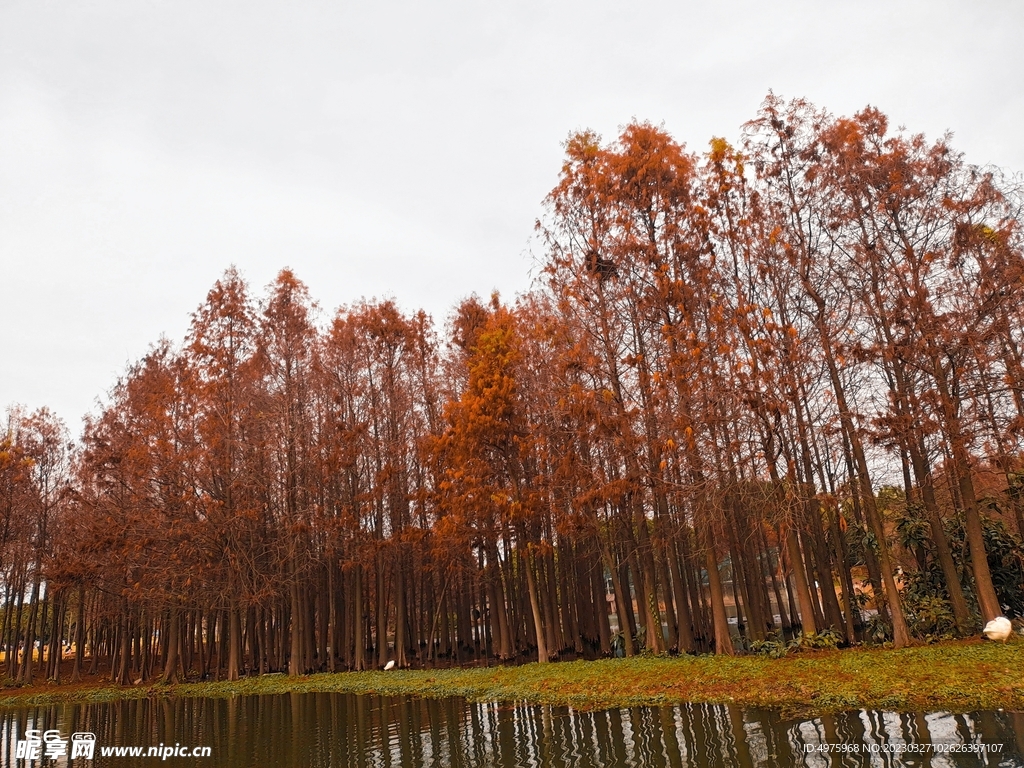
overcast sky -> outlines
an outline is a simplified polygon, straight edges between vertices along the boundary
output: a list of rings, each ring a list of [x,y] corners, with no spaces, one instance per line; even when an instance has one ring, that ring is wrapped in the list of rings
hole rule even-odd
[[[714,134],[735,141],[769,90],[848,114],[871,103],[911,130],[935,137],[948,130],[969,161],[1024,171],[1024,4],[1018,0],[958,2],[575,2],[236,2],[176,0],[0,1],[0,405],[50,406],[78,433],[82,415],[161,334],[180,342],[193,311],[228,265],[236,263],[258,295],[285,265],[294,269],[327,314],[362,297],[394,297],[407,310],[424,307],[439,321],[460,298],[497,289],[509,298],[529,287],[533,225],[559,173],[563,142],[571,131],[590,127],[610,139],[632,118],[658,123],[693,150],[703,151]]]

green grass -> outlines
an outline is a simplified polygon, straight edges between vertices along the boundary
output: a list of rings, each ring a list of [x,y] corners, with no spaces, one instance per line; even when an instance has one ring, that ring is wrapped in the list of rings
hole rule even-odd
[[[125,687],[110,686],[62,689],[59,685],[20,693],[17,689],[0,690],[0,708],[71,702],[94,702],[152,697],[222,697],[300,692],[328,692],[387,695],[407,694],[435,698],[457,696],[478,701],[520,701],[595,709],[682,702],[733,703],[743,706],[780,708],[790,713],[818,713],[854,708],[880,708],[904,711],[1006,709],[1024,709],[1024,641],[1007,644],[961,642],[897,650],[885,649],[809,652],[775,660],[761,657],[637,657],[629,659],[525,665],[514,667],[322,674],[293,678],[282,675],[254,677],[235,682],[211,682]]]

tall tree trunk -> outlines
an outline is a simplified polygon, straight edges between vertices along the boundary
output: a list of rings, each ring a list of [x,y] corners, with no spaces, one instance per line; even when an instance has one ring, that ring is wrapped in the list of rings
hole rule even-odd
[[[353,608],[351,620],[353,628],[353,671],[362,671],[366,669],[365,652],[366,643],[363,630],[364,625],[365,603],[363,592],[362,565],[358,564],[354,567],[353,588]]]
[[[291,620],[288,672],[289,676],[295,677],[303,674],[304,612],[301,608],[299,596],[299,587],[295,580],[295,576],[293,573],[292,582],[289,586],[289,612]]]
[[[693,621],[688,599],[687,590],[679,560],[669,537],[666,537],[664,544],[665,548],[665,556],[669,569],[677,618],[677,628],[678,650],[682,653],[692,653],[695,649],[693,631]]]
[[[933,359],[935,380],[939,392],[953,463],[953,469],[964,508],[966,532],[976,590],[983,621],[987,622],[1003,614],[995,591],[984,545],[983,530],[972,475],[972,469],[959,415],[959,403],[954,401],[944,368],[937,355]]]
[[[168,636],[164,668],[162,678],[164,684],[178,683],[178,671],[180,636],[180,609],[176,606],[170,609]]]
[[[29,613],[23,637],[24,654],[22,657],[17,679],[17,684],[32,685],[34,662],[33,655],[36,630],[36,621],[38,613],[40,588],[40,577],[37,569],[33,578],[31,595],[29,602]]]
[[[409,664],[406,656],[407,636],[407,623],[406,586],[403,562],[402,551],[396,561],[394,575],[395,633],[395,657],[396,665],[400,668],[406,668]]]
[[[241,625],[237,603],[233,599],[228,609],[228,617],[227,640],[228,644],[226,677],[228,681],[237,681],[240,676],[241,636]]]
[[[735,651],[733,645],[724,602],[724,592],[720,576],[718,559],[710,532],[705,529],[703,546],[705,553],[705,562],[709,579],[715,646],[715,652],[720,655],[734,655]]]
[[[548,652],[545,628],[542,623],[540,602],[534,569],[534,559],[528,544],[523,560],[527,581],[529,597],[535,632],[539,663],[548,663]]]
[[[74,641],[75,649],[75,657],[72,669],[71,682],[76,683],[80,681],[82,660],[84,656],[84,641],[85,633],[84,629],[85,613],[85,589],[84,584],[79,584],[78,597],[76,609],[75,632],[75,637]]]
[[[792,577],[796,586],[797,596],[800,608],[800,626],[803,634],[815,634],[817,630],[814,617],[815,613],[798,540],[797,531],[791,523],[786,525],[784,535]]]

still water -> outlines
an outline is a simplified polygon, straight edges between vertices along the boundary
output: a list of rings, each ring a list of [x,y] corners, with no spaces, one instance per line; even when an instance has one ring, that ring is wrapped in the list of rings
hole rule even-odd
[[[359,768],[516,766],[592,768],[618,766],[682,767],[829,766],[1024,766],[1024,712],[904,713],[865,710],[807,719],[786,719],[771,711],[693,704],[585,712],[559,707],[467,702],[461,699],[429,700],[406,697],[377,697],[326,693],[255,696],[226,699],[157,699],[82,705],[68,704],[0,712],[0,767],[37,765],[78,766],[185,766]],[[25,741],[26,729],[50,730],[49,740],[65,741],[65,752],[54,759],[18,759],[18,741]],[[93,759],[71,758],[71,734],[95,734]],[[129,756],[133,748],[164,750],[168,758]],[[196,748],[208,747],[209,757],[179,756]]]

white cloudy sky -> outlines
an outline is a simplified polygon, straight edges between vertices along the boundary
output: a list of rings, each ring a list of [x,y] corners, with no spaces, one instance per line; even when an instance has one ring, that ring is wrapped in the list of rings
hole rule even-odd
[[[632,117],[659,123],[694,150],[716,134],[735,140],[769,89],[847,114],[871,102],[909,129],[936,136],[949,129],[969,160],[1024,171],[1024,4],[1019,0],[839,2],[560,2],[283,2],[199,0],[0,1],[0,408],[13,402],[54,408],[77,433],[81,417],[126,366],[163,334],[178,341],[213,281],[234,262],[259,293],[282,266],[292,266],[327,312],[363,297],[392,296],[408,309],[424,307],[440,320],[454,303],[471,292],[513,295],[529,286],[531,228],[560,169],[561,143],[571,131],[591,127],[610,139]]]

